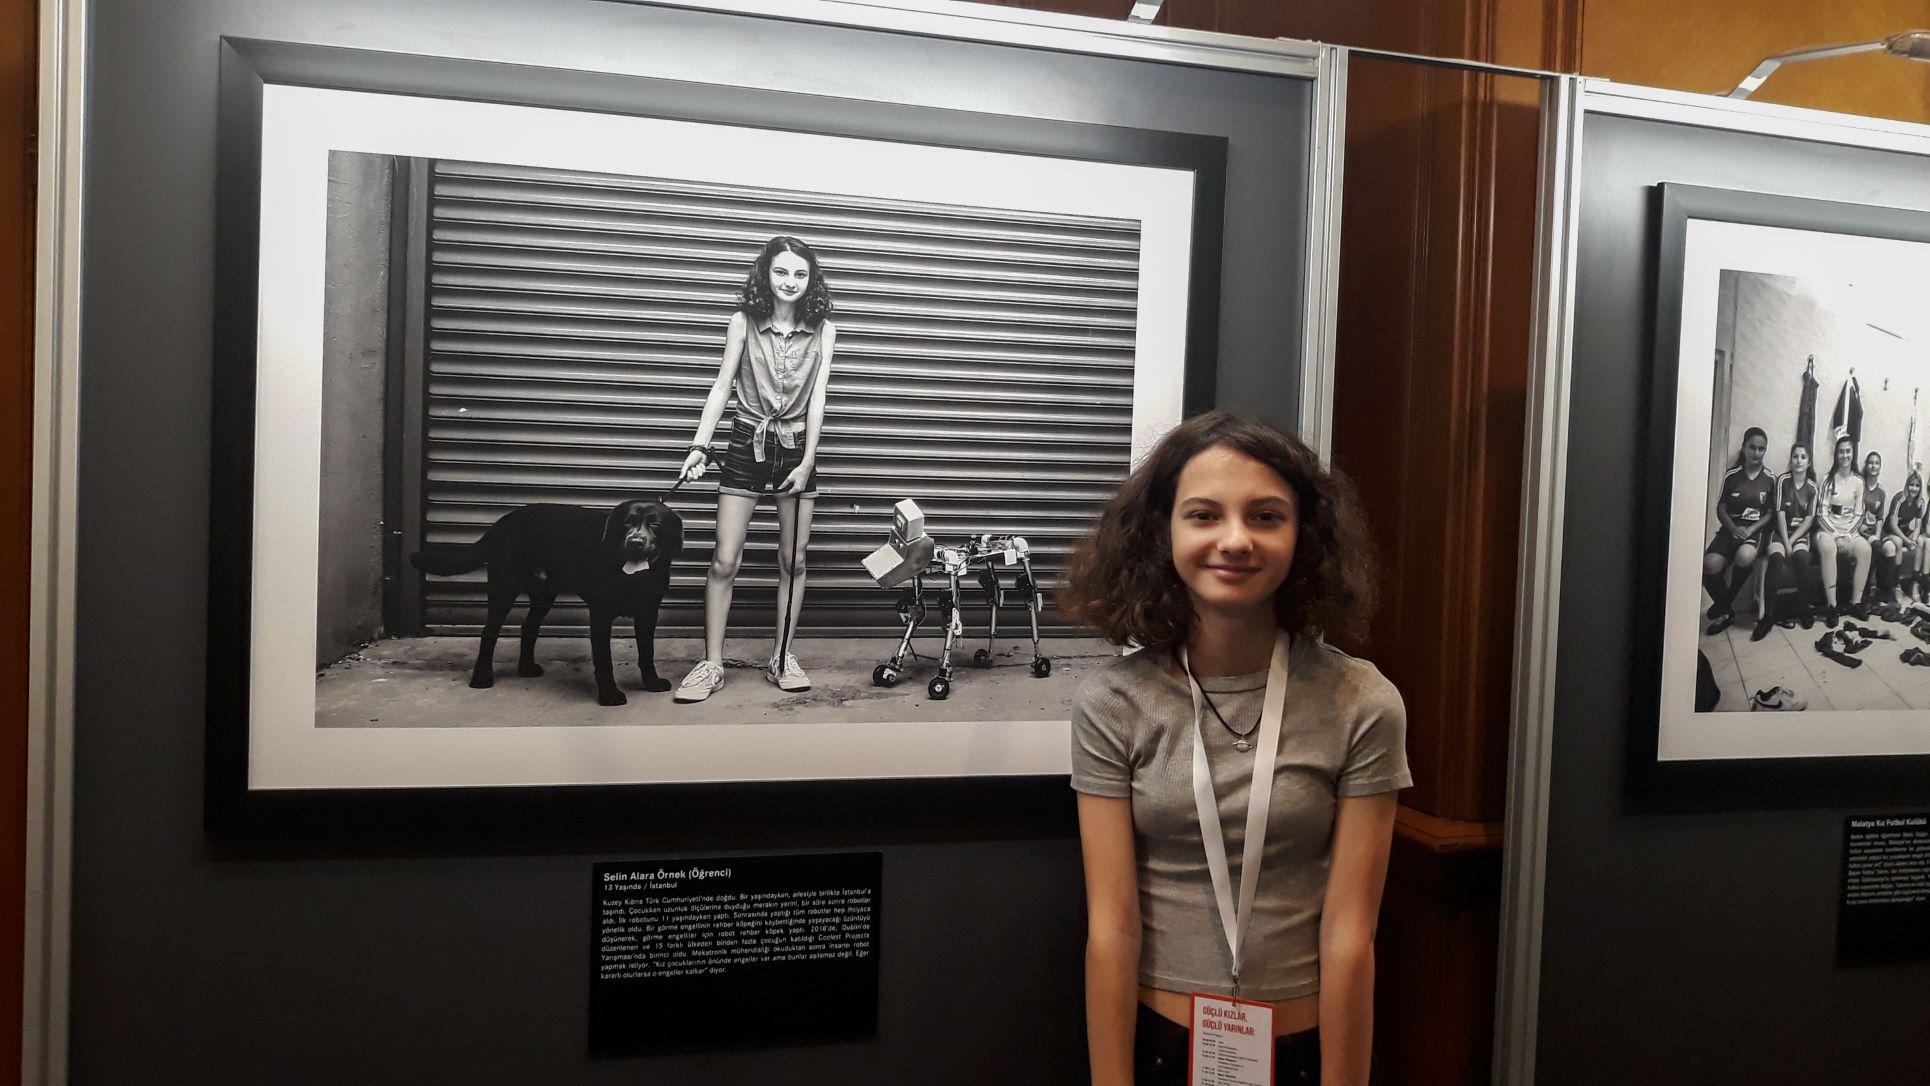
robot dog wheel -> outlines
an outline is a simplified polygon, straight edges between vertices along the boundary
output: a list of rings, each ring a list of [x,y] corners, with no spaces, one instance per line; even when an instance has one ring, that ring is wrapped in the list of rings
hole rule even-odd
[[[874,685],[882,687],[891,687],[896,685],[900,676],[897,670],[888,665],[882,664],[873,669],[872,680]]]
[[[1032,673],[1035,677],[1044,678],[1051,674],[1052,664],[1050,657],[1040,656],[1034,659],[1031,666]]]
[[[951,691],[951,682],[943,677],[935,677],[929,681],[927,687],[928,695],[933,700],[944,700],[948,698]]]

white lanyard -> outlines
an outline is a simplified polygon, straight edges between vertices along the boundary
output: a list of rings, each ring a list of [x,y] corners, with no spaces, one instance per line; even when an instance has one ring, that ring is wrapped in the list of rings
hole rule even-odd
[[[1193,703],[1193,783],[1200,828],[1211,880],[1231,956],[1232,978],[1237,991],[1243,956],[1245,934],[1257,889],[1286,696],[1289,640],[1284,630],[1277,635],[1260,719],[1249,798],[1237,914],[1232,896],[1228,858],[1202,732],[1202,691],[1191,671],[1185,646],[1180,649],[1180,660],[1186,672]]]

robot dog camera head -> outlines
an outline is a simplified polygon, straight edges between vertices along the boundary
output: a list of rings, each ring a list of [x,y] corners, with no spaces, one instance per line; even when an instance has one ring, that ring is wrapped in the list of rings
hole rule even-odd
[[[925,532],[925,516],[913,500],[906,499],[896,503],[893,509],[893,524],[890,537],[885,544],[866,556],[863,563],[867,571],[881,587],[890,588],[904,583],[931,562],[936,544]]]

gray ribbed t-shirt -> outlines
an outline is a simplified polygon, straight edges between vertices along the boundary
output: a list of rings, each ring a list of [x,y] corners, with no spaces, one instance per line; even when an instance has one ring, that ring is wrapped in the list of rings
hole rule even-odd
[[[1404,750],[1405,710],[1399,693],[1372,664],[1303,636],[1290,648],[1288,689],[1266,839],[1239,993],[1243,998],[1276,1001],[1310,995],[1319,989],[1318,936],[1337,798],[1397,791],[1412,784]],[[1112,660],[1082,683],[1072,707],[1072,788],[1086,794],[1131,799],[1136,844],[1142,941],[1139,983],[1159,989],[1232,995],[1230,959],[1205,860],[1192,784],[1192,702],[1187,684],[1169,653],[1144,651]],[[1247,803],[1256,752],[1236,752],[1232,735],[1204,708],[1202,726],[1236,895],[1242,861]],[[1268,675],[1262,673],[1199,680],[1231,726],[1244,732],[1256,724]]]

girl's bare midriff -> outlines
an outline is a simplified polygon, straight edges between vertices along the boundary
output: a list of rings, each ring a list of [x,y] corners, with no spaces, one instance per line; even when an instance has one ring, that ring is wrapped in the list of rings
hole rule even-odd
[[[1318,1024],[1318,994],[1271,1002],[1273,1010],[1273,1032],[1276,1037],[1315,1028]],[[1191,994],[1140,986],[1138,990],[1139,1001],[1167,1019],[1190,1028],[1191,1016]]]

